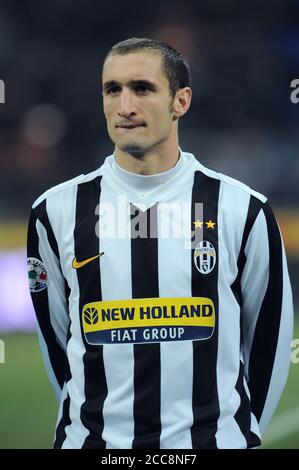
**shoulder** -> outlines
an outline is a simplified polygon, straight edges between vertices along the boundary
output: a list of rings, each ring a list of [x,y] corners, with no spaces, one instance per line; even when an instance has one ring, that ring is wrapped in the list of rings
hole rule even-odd
[[[38,197],[34,202],[32,208],[34,209],[46,200],[50,198],[54,197],[58,195],[63,197],[63,194],[76,189],[78,185],[91,181],[102,175],[103,171],[103,164],[101,167],[94,171],[87,174],[82,174],[76,177],[54,186],[47,190]]]
[[[232,196],[244,195],[251,196],[262,203],[264,203],[267,201],[267,197],[261,193],[258,192],[242,182],[236,179],[219,172],[210,169],[201,164],[197,159],[194,167],[195,172],[197,171],[205,175],[209,178],[211,178],[219,181],[221,186],[220,191],[228,191],[232,193]]]

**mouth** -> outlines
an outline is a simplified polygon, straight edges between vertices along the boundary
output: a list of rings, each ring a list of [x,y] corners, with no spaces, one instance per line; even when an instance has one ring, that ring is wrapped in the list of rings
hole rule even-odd
[[[134,129],[142,127],[146,127],[146,124],[142,123],[136,123],[134,124],[129,124],[121,125],[117,125],[116,128],[127,129]]]

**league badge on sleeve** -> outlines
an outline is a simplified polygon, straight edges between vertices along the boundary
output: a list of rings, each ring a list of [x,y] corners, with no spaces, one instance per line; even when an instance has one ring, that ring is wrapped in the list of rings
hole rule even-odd
[[[29,288],[30,292],[36,293],[46,289],[48,282],[48,275],[45,267],[41,261],[33,257],[29,257],[27,260],[28,272]]]

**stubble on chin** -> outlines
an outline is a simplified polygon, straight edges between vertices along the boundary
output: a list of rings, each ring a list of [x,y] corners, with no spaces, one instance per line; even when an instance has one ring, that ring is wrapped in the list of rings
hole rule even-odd
[[[136,142],[132,142],[130,143],[122,144],[118,145],[116,142],[117,147],[122,151],[128,153],[133,156],[137,158],[140,158],[145,153],[147,149],[143,145]]]
[[[146,151],[144,149],[138,148],[134,148],[130,147],[130,148],[123,149],[123,151],[138,159],[139,159],[145,155]]]

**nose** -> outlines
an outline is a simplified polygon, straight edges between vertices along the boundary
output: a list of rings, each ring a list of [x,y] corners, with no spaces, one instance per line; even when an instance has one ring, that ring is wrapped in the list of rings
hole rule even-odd
[[[128,117],[135,113],[135,109],[134,98],[132,95],[132,93],[128,90],[123,89],[120,96],[119,111],[119,115],[122,117]]]

